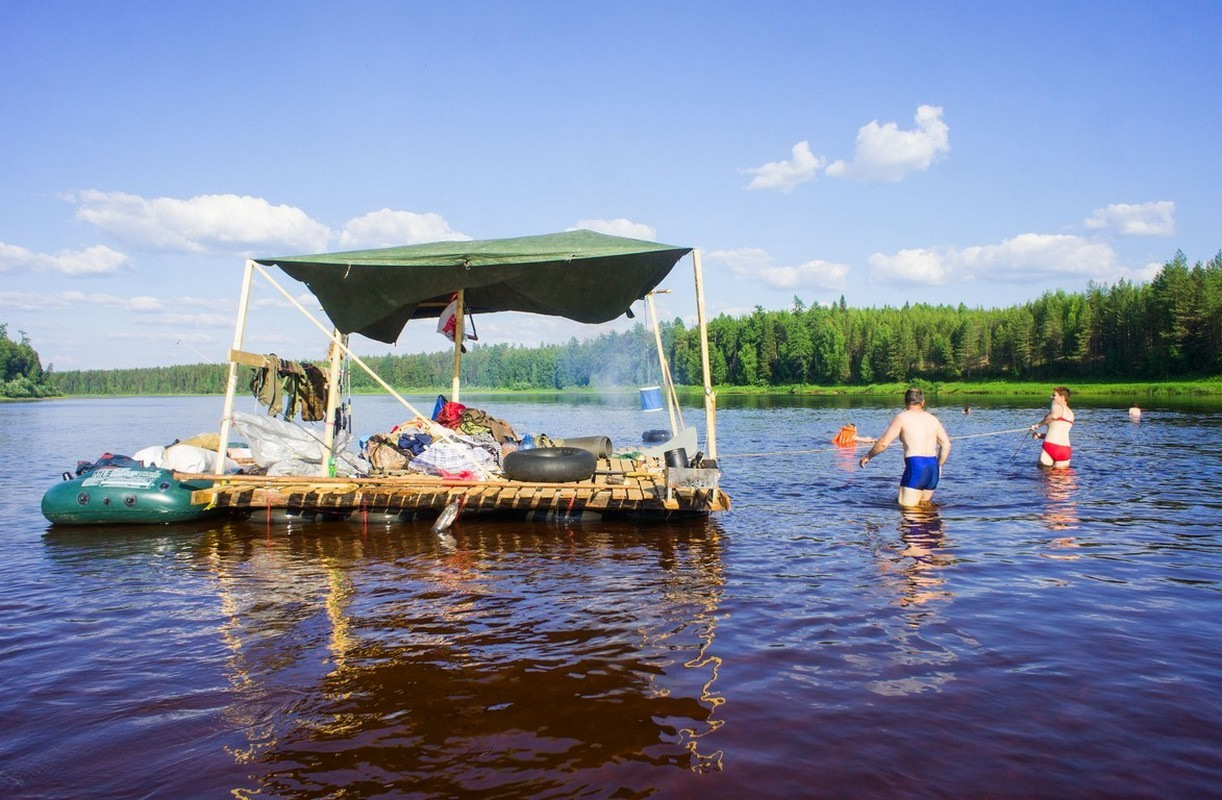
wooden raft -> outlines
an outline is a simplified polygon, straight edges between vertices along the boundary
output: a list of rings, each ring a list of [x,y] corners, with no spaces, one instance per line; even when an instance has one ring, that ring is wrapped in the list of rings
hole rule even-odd
[[[730,498],[719,488],[667,488],[665,470],[658,464],[635,462],[629,459],[600,459],[594,477],[582,482],[548,483],[505,480],[457,481],[410,472],[368,477],[277,477],[253,475],[231,475],[217,481],[214,476],[175,473],[182,480],[216,480],[211,488],[194,491],[192,503],[209,503],[235,513],[285,509],[345,517],[355,512],[402,514],[443,510],[455,498],[463,498],[463,513],[527,513],[553,512],[565,516],[588,512],[646,516],[701,515],[730,509]]]

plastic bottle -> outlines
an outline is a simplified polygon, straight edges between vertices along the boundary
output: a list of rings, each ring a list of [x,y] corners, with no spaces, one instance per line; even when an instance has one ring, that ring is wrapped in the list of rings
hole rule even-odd
[[[519,449],[524,450],[535,449],[535,444],[533,438],[529,433],[523,436]]]

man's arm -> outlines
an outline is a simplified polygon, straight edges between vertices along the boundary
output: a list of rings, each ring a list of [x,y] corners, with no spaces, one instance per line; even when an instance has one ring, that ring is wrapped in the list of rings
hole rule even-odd
[[[873,445],[870,449],[859,461],[859,466],[863,468],[869,460],[886,449],[889,445],[899,434],[902,427],[902,423],[899,415],[897,415],[882,436]]]
[[[951,450],[951,441],[943,425],[939,420],[938,424],[936,436],[939,446],[938,459],[939,469],[946,462]]]

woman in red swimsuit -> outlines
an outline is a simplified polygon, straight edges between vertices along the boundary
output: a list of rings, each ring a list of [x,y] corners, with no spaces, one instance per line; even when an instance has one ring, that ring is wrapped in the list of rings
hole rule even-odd
[[[1044,440],[1043,446],[1039,456],[1039,464],[1046,467],[1065,468],[1070,465],[1071,451],[1069,432],[1074,422],[1074,414],[1069,406],[1070,390],[1062,385],[1053,389],[1050,411],[1043,419],[1030,428],[1033,435]],[[1041,436],[1036,432],[1038,428],[1047,426],[1046,433]]]

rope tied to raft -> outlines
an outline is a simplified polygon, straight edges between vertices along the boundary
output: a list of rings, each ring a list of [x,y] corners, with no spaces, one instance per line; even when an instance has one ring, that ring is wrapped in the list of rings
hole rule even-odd
[[[772,451],[752,453],[721,453],[719,458],[740,458],[821,453],[828,452],[845,452],[848,448],[844,446],[828,448]],[[950,437],[951,441],[957,441],[967,439],[1008,434],[1030,430],[1026,427]]]

